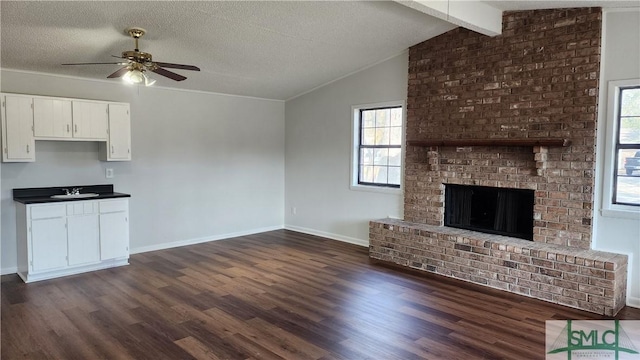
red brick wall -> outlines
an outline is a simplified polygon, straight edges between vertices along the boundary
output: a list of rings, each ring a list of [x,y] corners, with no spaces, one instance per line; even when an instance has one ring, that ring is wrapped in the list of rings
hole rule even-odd
[[[545,169],[535,171],[541,156],[530,147],[487,146],[430,148],[407,146],[405,173],[405,220],[432,225],[443,225],[444,184],[449,183],[533,189],[535,193],[534,219],[534,241],[589,249],[591,242],[595,140],[601,33],[601,10],[596,8],[506,12],[503,17],[503,35],[488,37],[462,28],[458,28],[410,48],[407,112],[407,140],[458,139],[570,138],[572,145],[568,147],[549,147]]]

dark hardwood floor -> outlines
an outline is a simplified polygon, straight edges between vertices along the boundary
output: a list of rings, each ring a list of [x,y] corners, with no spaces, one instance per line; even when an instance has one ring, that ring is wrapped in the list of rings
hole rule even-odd
[[[402,359],[544,359],[545,319],[600,319],[600,316],[458,281],[426,274],[420,276],[369,262],[366,248],[284,230],[173,249],[133,255],[128,266],[24,285],[16,275],[3,276],[1,286],[1,359],[248,359]],[[640,309],[625,308],[617,317],[623,319],[640,319]]]

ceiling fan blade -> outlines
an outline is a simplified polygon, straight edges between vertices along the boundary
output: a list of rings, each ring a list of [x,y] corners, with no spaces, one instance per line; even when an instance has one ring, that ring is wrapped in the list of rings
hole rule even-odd
[[[70,63],[60,64],[63,65],[91,65],[108,64],[124,65],[127,63],[123,64],[122,62],[101,62],[97,63]]]
[[[196,66],[191,65],[177,64],[161,62],[155,62],[156,65],[160,67],[170,68],[195,71],[201,71],[199,70],[201,69]]]
[[[182,81],[186,79],[186,77],[162,68],[156,68],[150,71],[154,71],[153,72],[163,76],[167,77],[176,81]]]
[[[117,78],[122,76],[128,72],[129,68],[125,66],[125,67],[122,68],[107,76],[107,78]]]

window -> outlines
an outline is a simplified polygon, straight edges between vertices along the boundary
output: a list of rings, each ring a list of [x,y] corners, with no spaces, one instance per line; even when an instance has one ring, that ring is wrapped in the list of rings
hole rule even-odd
[[[612,210],[619,210],[636,211],[640,210],[640,80],[624,80],[622,81],[611,81],[609,85],[608,122],[610,133],[611,146],[607,149],[612,153],[608,157],[611,164],[607,166],[606,175],[610,180],[608,187],[605,179],[605,202],[605,206]]]
[[[359,187],[399,189],[402,181],[402,158],[403,116],[404,102],[377,104],[365,106],[358,106],[353,108],[354,124],[354,145],[352,186]]]
[[[615,105],[618,107],[616,122],[618,126],[616,145],[615,151],[617,168],[615,172],[614,187],[614,194],[613,203],[640,206],[640,86],[633,87],[620,87],[616,89],[619,93],[617,97],[618,101]]]

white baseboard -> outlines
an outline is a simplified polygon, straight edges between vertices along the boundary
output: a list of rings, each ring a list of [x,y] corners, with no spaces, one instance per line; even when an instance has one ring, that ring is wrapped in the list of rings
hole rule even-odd
[[[288,230],[299,232],[312,235],[328,238],[334,240],[340,241],[357,245],[365,247],[369,247],[369,241],[356,238],[333,233],[326,232],[307,228],[290,225],[285,225],[284,228]]]
[[[636,308],[640,308],[640,298],[627,296],[627,298],[626,305],[632,307]]]
[[[17,270],[17,266],[12,267],[2,268],[0,270],[0,275],[4,275],[13,274],[17,273],[18,269]]]
[[[245,231],[217,235],[191,239],[182,240],[166,243],[152,245],[133,248],[132,247],[129,254],[135,254],[166,249],[196,244],[213,241],[221,240],[236,237],[256,234],[259,233],[283,229],[283,226],[275,226],[271,227],[268,227],[253,229]]]

